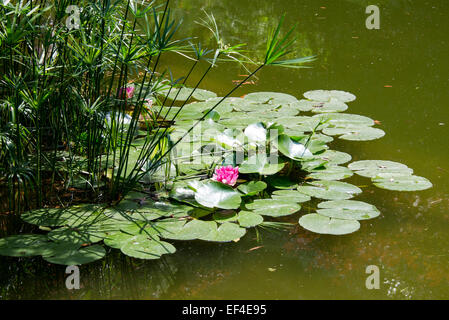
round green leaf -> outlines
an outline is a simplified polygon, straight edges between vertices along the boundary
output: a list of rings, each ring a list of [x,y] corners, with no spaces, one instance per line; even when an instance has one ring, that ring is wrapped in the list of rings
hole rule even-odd
[[[155,259],[159,259],[162,255],[167,254],[171,254],[176,252],[176,248],[172,245],[170,243],[158,240],[155,240],[144,235],[139,235],[131,238],[124,243],[121,248],[122,253],[129,256],[134,258],[150,260]]]
[[[258,214],[266,216],[278,217],[283,216],[287,216],[293,214],[297,212],[301,209],[301,206],[290,199],[258,199],[253,202],[246,205],[246,208],[253,211]]]
[[[238,190],[242,192],[246,196],[253,196],[260,193],[261,192],[266,189],[267,185],[265,182],[261,181],[251,181],[246,183],[245,183],[238,186]]]
[[[394,174],[382,173],[375,177],[373,180],[374,185],[380,188],[389,190],[398,191],[420,191],[428,189],[433,186],[431,182],[427,179],[423,177],[412,175],[399,176]]]
[[[351,102],[355,100],[356,96],[348,92],[341,91],[337,90],[312,90],[314,91],[309,91],[303,94],[305,95],[303,96],[310,100],[325,102],[330,100],[333,98],[338,100],[342,102]]]
[[[105,250],[102,246],[98,245],[94,245],[79,249],[66,250],[68,249],[61,246],[59,250],[55,250],[50,254],[43,255],[43,258],[47,261],[51,263],[65,265],[80,265],[89,263],[103,258],[106,254]]]
[[[51,227],[63,226],[64,225],[76,226],[88,223],[97,220],[101,207],[94,205],[89,204],[85,205],[73,206],[69,208],[64,208],[48,209],[48,208],[29,211],[22,214],[21,219],[28,223],[40,226]]]
[[[19,257],[26,257],[40,255],[42,254],[49,244],[47,237],[43,235],[31,234],[23,234],[21,235],[16,235],[0,239],[0,255],[6,256]]]
[[[249,211],[240,211],[238,217],[238,221],[241,227],[247,228],[254,227],[261,224],[264,220],[262,216],[256,213]]]
[[[316,169],[311,170],[310,173],[311,172],[308,176],[308,178],[316,179],[321,180],[340,180],[348,178],[352,176],[353,172],[349,169],[348,168],[334,165],[330,165],[332,166],[327,166]]]
[[[304,194],[299,192],[296,190],[277,190],[272,193],[272,199],[279,200],[284,200],[298,203],[302,203],[310,201],[310,196]]]
[[[280,135],[278,139],[278,148],[281,153],[291,159],[296,160],[300,160],[308,157],[312,157],[313,156],[312,152],[308,149],[302,144],[291,139],[289,136],[285,135]]]
[[[231,187],[222,183],[215,181],[210,181],[201,185],[197,190],[195,194],[195,200],[200,204],[206,207],[212,208],[231,209],[236,209],[240,206],[241,200],[241,196],[239,192],[235,190]]]
[[[346,220],[326,217],[318,214],[309,214],[302,216],[299,220],[299,224],[304,228],[310,231],[315,233],[337,235],[343,235],[352,233],[356,231],[360,228],[360,223],[356,220]]]
[[[321,215],[326,216],[332,218],[336,218],[350,220],[365,220],[374,218],[379,216],[380,214],[379,210],[374,206],[370,204],[364,202],[351,200],[340,200],[334,201],[321,202],[318,206],[319,209],[316,211]]]
[[[267,183],[271,186],[277,189],[294,189],[298,187],[298,184],[292,181],[287,177],[279,176],[270,176],[266,178]]]
[[[344,182],[336,181],[326,181],[317,181],[307,183],[309,184],[303,185],[298,187],[298,191],[312,197],[328,200],[342,200],[349,199],[362,192],[362,190],[355,186]]]
[[[413,170],[409,168],[405,165],[397,162],[381,160],[363,160],[354,162],[348,165],[348,168],[353,171],[357,174],[361,176],[372,178],[384,173],[393,174],[399,174],[405,176],[413,174]]]
[[[206,235],[200,238],[201,240],[217,242],[226,242],[235,241],[239,239],[246,234],[246,228],[240,228],[236,223],[226,222],[221,224],[218,228],[216,222],[215,224],[210,232]]]
[[[375,140],[383,137],[386,134],[383,130],[366,126],[364,127],[356,127],[334,128],[324,128],[323,133],[330,135],[338,135],[340,139],[354,141],[366,141]]]
[[[276,154],[272,157],[268,157],[263,153],[257,153],[259,154],[252,155],[239,166],[239,173],[258,173],[261,175],[273,175],[277,173],[283,169],[285,165],[285,162],[282,162]]]

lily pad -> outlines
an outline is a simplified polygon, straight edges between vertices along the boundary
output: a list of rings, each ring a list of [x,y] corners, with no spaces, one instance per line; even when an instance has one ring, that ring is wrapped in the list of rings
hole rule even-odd
[[[187,222],[183,224],[181,223],[168,225],[163,223],[158,223],[156,227],[161,231],[160,236],[167,239],[176,240],[193,240],[198,239],[210,233],[214,226],[208,221],[196,220],[196,219]]]
[[[238,217],[238,221],[241,227],[248,228],[254,227],[261,224],[264,221],[263,216],[254,212],[248,211],[240,211]]]
[[[338,151],[332,150],[326,150],[326,151],[320,154],[316,154],[315,157],[316,157],[323,160],[335,165],[339,165],[344,164],[350,161],[351,161],[352,157],[350,154]]]
[[[253,202],[246,205],[246,208],[253,211],[258,214],[265,216],[277,217],[286,216],[293,214],[297,212],[301,209],[301,206],[290,199],[258,199]]]
[[[89,244],[102,241],[106,237],[106,233],[97,231],[98,230],[93,230],[87,226],[81,226],[83,227],[72,228],[68,227],[64,227],[52,230],[48,234],[48,238],[56,242],[63,242],[77,244],[75,245]]]
[[[272,193],[272,199],[280,200],[284,200],[299,203],[303,203],[311,200],[310,196],[304,194],[299,192],[296,190],[277,190]]]
[[[342,112],[347,110],[348,108],[347,104],[339,100],[334,98],[330,98],[330,100],[325,102],[301,100],[298,108],[302,111],[310,111],[314,113],[327,113]]]
[[[333,135],[338,135],[340,139],[354,141],[366,141],[375,140],[383,137],[386,134],[383,130],[366,126],[362,126],[360,127],[356,127],[334,128],[325,128],[323,131],[324,134],[335,136]]]
[[[327,113],[325,114],[321,114],[313,116],[313,118],[321,119],[321,121],[325,122],[329,125],[327,126],[343,128],[350,127],[363,127],[372,126],[376,123],[371,119],[365,116],[358,115],[354,114],[338,113]]]
[[[213,217],[214,221],[218,223],[233,222],[237,221],[238,217],[238,214],[234,211],[219,211],[215,213],[214,212]]]
[[[246,160],[240,165],[239,170],[240,173],[258,173],[261,175],[273,175],[277,173],[283,169],[285,165],[285,162],[281,161],[277,155],[273,155],[273,157],[268,157],[263,153],[259,153],[254,155],[253,155]]]
[[[352,176],[353,172],[349,169],[345,167],[334,165],[330,165],[332,166],[326,166],[322,168],[314,169],[309,172],[311,172],[307,177],[309,178],[321,180],[340,180],[348,178]]]
[[[285,135],[280,135],[278,141],[278,148],[281,153],[291,159],[296,160],[301,160],[308,157],[312,157],[313,156],[312,152],[308,149],[302,144],[291,139],[289,136]]]
[[[16,235],[0,239],[0,255],[6,256],[19,257],[27,257],[34,256],[42,254],[49,244],[47,237],[43,235],[31,234],[24,234],[22,235]]]
[[[239,192],[235,190],[231,187],[222,183],[214,181],[209,181],[209,182],[202,184],[197,190],[195,194],[195,200],[200,204],[206,207],[212,208],[231,209],[236,209],[240,206],[241,200],[241,196]]]
[[[420,191],[428,189],[433,186],[431,182],[427,179],[423,177],[413,175],[409,175],[399,176],[394,174],[382,173],[373,178],[374,185],[380,188],[389,190],[398,191]]]
[[[154,240],[144,235],[139,235],[131,238],[122,245],[121,250],[124,254],[134,258],[149,260],[158,259],[165,254],[171,254],[176,252],[176,248],[172,245],[170,243],[158,240]]]
[[[360,229],[360,223],[356,220],[345,220],[341,219],[331,218],[317,214],[308,214],[303,216],[299,220],[299,224],[304,228],[310,231],[315,233],[337,235],[343,235],[352,233]]]
[[[87,204],[89,205],[83,205],[73,206],[69,208],[64,208],[48,209],[48,208],[29,211],[22,214],[21,219],[28,223],[40,226],[50,227],[54,227],[66,225],[75,226],[93,222],[99,219],[100,206]]]
[[[103,258],[106,254],[105,250],[102,246],[98,245],[94,245],[83,248],[68,250],[63,246],[60,247],[60,250],[56,250],[49,254],[43,255],[43,258],[47,261],[51,263],[65,265],[78,265],[85,264],[99,260]]]
[[[331,218],[335,218],[349,220],[365,220],[374,218],[379,216],[380,214],[379,210],[374,206],[370,204],[364,202],[351,200],[341,200],[337,201],[333,201],[321,202],[318,206],[319,209],[316,211],[321,215],[326,216]]]
[[[243,99],[248,100],[259,103],[266,104],[266,103],[278,105],[293,103],[298,102],[297,98],[291,95],[286,94],[282,93],[272,92],[255,92],[257,93],[253,93],[247,94]]]
[[[226,242],[235,241],[239,239],[245,235],[247,229],[239,227],[236,223],[226,222],[221,224],[218,228],[215,222],[215,224],[210,232],[206,235],[200,238],[201,240],[217,242]]]
[[[278,176],[270,176],[266,178],[267,183],[271,186],[277,189],[287,189],[285,190],[292,189],[296,189],[299,185],[295,182],[291,181],[288,177]]]
[[[380,174],[386,173],[391,174],[399,174],[405,176],[409,176],[413,174],[413,170],[409,168],[405,165],[397,162],[381,160],[364,160],[360,161],[353,162],[348,165],[348,168],[353,171],[357,174],[364,177],[374,178]]]
[[[355,186],[348,183],[337,181],[328,181],[325,180],[321,181],[315,181],[298,187],[298,191],[312,197],[328,200],[344,200],[349,199],[353,197],[357,194],[363,193],[361,189]]]
[[[134,236],[120,231],[107,235],[104,240],[104,244],[112,248],[119,249],[121,248],[123,244],[131,238]]]
[[[245,183],[238,186],[238,190],[242,192],[245,196],[253,196],[258,194],[267,188],[267,184],[265,182],[261,181],[252,181]]]
[[[211,91],[206,90],[202,89],[196,89],[193,94],[193,98],[200,101],[204,101],[209,99],[216,98],[217,96],[217,94]]]
[[[303,94],[305,95],[303,96],[310,100],[325,102],[331,100],[332,98],[337,99],[342,102],[351,102],[355,100],[356,96],[348,92],[341,91],[337,90],[312,90],[314,91],[309,91]]]

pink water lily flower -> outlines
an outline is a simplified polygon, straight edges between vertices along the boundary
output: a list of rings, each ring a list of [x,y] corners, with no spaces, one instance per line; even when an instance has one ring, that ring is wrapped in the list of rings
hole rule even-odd
[[[133,86],[129,86],[127,87],[123,87],[119,89],[119,97],[122,99],[124,99],[126,95],[126,100],[127,99],[132,99],[133,95],[134,97],[135,88]]]
[[[215,174],[213,175],[213,179],[224,184],[231,185],[229,186],[233,186],[235,185],[238,178],[239,172],[239,167],[235,167],[235,168],[230,165],[229,166],[217,168],[215,170]]]

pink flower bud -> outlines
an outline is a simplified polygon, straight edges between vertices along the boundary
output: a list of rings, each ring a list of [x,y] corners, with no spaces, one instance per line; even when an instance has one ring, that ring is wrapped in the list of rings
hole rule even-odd
[[[239,173],[239,169],[240,168],[236,167],[235,168],[230,165],[229,166],[217,168],[215,170],[215,174],[213,175],[213,179],[217,181],[228,185],[233,186],[235,185],[238,178]]]
[[[119,98],[121,99],[125,99],[126,96],[126,99],[132,99],[133,95],[134,97],[135,88],[132,86],[128,86],[130,87],[123,87],[119,89]]]

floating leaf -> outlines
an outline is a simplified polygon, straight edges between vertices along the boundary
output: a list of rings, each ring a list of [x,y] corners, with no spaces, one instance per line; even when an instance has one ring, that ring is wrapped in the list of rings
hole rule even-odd
[[[309,172],[311,172],[307,177],[309,178],[321,180],[340,180],[348,178],[352,176],[354,174],[353,173],[349,168],[333,165],[329,166],[326,166],[322,168],[314,169]]]
[[[330,135],[338,135],[340,139],[354,141],[368,141],[377,139],[381,138],[386,134],[383,130],[366,126],[359,127],[355,127],[335,128],[324,128],[323,133]]]
[[[266,189],[267,185],[265,182],[261,181],[251,181],[246,183],[245,183],[238,186],[238,190],[242,192],[246,196],[253,196],[260,193],[261,192]]]
[[[336,113],[328,113],[316,115],[312,118],[321,119],[322,122],[327,122],[328,126],[335,127],[343,128],[350,127],[363,127],[372,126],[375,124],[374,120],[364,116],[354,114]]]
[[[348,234],[352,233],[356,231],[360,228],[360,223],[356,220],[346,220],[326,217],[318,214],[309,214],[302,216],[299,220],[299,224],[304,228],[312,232],[323,234],[340,235]]]
[[[231,209],[237,209],[240,205],[241,201],[241,197],[240,193],[235,190],[231,187],[222,183],[214,181],[209,181],[209,182],[202,184],[197,190],[195,194],[195,200],[200,204],[206,207],[212,208]]]
[[[202,89],[196,89],[193,94],[193,98],[200,101],[204,101],[209,99],[216,98],[217,96],[217,94],[211,91],[206,90]]]
[[[300,160],[309,157],[313,156],[312,152],[308,149],[302,144],[291,139],[289,136],[285,135],[280,135],[278,141],[278,148],[281,153],[291,159],[296,160]]]
[[[67,247],[61,246],[59,250],[55,250],[50,254],[43,255],[43,258],[47,261],[51,263],[65,265],[78,265],[85,264],[96,261],[103,258],[106,254],[105,250],[102,246],[98,245],[94,245],[78,249],[67,250]]]
[[[315,181],[298,187],[298,191],[312,197],[328,200],[344,200],[352,198],[353,196],[362,192],[361,189],[353,185],[344,182],[336,181]]]
[[[154,240],[144,235],[139,235],[131,238],[122,245],[121,250],[125,255],[136,258],[150,260],[155,259],[159,259],[162,255],[167,254],[171,254],[176,252],[176,248],[172,245],[170,243],[158,240]]]
[[[380,214],[379,210],[374,206],[370,204],[364,202],[351,200],[341,200],[337,201],[332,201],[322,202],[318,204],[318,208],[317,212],[321,215],[326,216],[332,218],[336,218],[350,220],[362,220],[371,219],[379,216]]]
[[[234,222],[237,221],[238,217],[238,214],[234,211],[219,211],[213,214],[213,216],[214,221],[215,221],[218,223],[230,222]]]
[[[314,113],[327,113],[342,112],[347,110],[348,106],[343,102],[337,99],[333,98],[329,99],[331,100],[325,102],[315,101],[301,100],[298,106],[298,108],[302,111],[310,111]]]
[[[405,165],[397,162],[381,160],[363,160],[354,162],[348,165],[348,168],[353,171],[357,174],[361,176],[372,178],[384,173],[397,174],[403,175],[405,176],[413,174],[413,170],[409,168]]]
[[[261,175],[273,175],[277,173],[283,169],[285,165],[285,162],[281,161],[277,155],[273,155],[272,157],[268,157],[263,153],[259,153],[250,157],[241,164],[239,168],[239,173],[258,173]]]
[[[249,211],[240,211],[238,217],[238,221],[241,227],[247,228],[254,227],[261,224],[264,220],[262,216],[262,215]]]
[[[333,98],[338,100],[342,102],[351,102],[355,100],[356,96],[348,92],[341,91],[337,90],[312,90],[314,91],[309,91],[303,94],[305,95],[303,96],[310,100],[325,102],[330,100]]]
[[[272,199],[279,200],[283,200],[300,203],[310,201],[310,196],[304,194],[299,192],[296,190],[277,190],[272,193]]]
[[[123,244],[131,238],[134,236],[120,231],[107,235],[104,240],[104,244],[112,248],[119,249],[121,248]]]
[[[48,238],[56,242],[63,242],[77,244],[75,245],[89,244],[102,241],[106,237],[106,233],[95,230],[88,227],[90,226],[84,226],[75,228],[65,227],[55,229],[48,233]]]
[[[210,232],[206,235],[200,238],[201,240],[217,242],[228,242],[237,240],[244,236],[246,232],[246,228],[241,228],[235,223],[226,222],[222,224],[217,228],[216,222],[215,224]]]
[[[259,103],[266,104],[266,103],[278,105],[293,103],[294,103],[298,102],[297,98],[291,95],[286,94],[282,93],[272,92],[255,92],[257,93],[253,93],[247,94],[243,99],[248,100]]]
[[[326,150],[326,151],[320,154],[316,154],[315,157],[336,165],[344,164],[350,161],[351,161],[352,157],[350,154],[338,151],[332,150]]]
[[[201,238],[206,235],[210,233],[213,228],[213,224],[208,221],[196,220],[191,220],[186,223],[180,224],[172,224],[170,226],[163,222],[158,223],[156,227],[160,232],[160,236],[167,239],[178,240],[193,240]]]
[[[428,189],[433,186],[431,182],[427,179],[423,177],[413,175],[409,175],[399,176],[396,174],[381,173],[373,179],[374,185],[380,188],[389,190],[400,191],[420,191]]]
[[[266,180],[269,185],[277,189],[294,189],[298,187],[298,184],[292,181],[287,177],[279,176],[268,176]]]
[[[79,205],[68,208],[54,209],[39,209],[26,212],[21,215],[22,220],[31,224],[48,227],[54,227],[66,225],[76,226],[92,222],[98,219],[101,207],[89,204],[87,205]]]
[[[41,255],[47,247],[49,243],[47,237],[43,235],[31,234],[24,234],[20,235],[16,235],[0,239],[0,255],[6,256],[19,257],[27,257],[32,256]]]
[[[276,217],[285,216],[293,214],[297,212],[301,209],[300,205],[296,203],[291,201],[291,199],[258,199],[253,202],[245,206],[249,209],[260,215]]]

